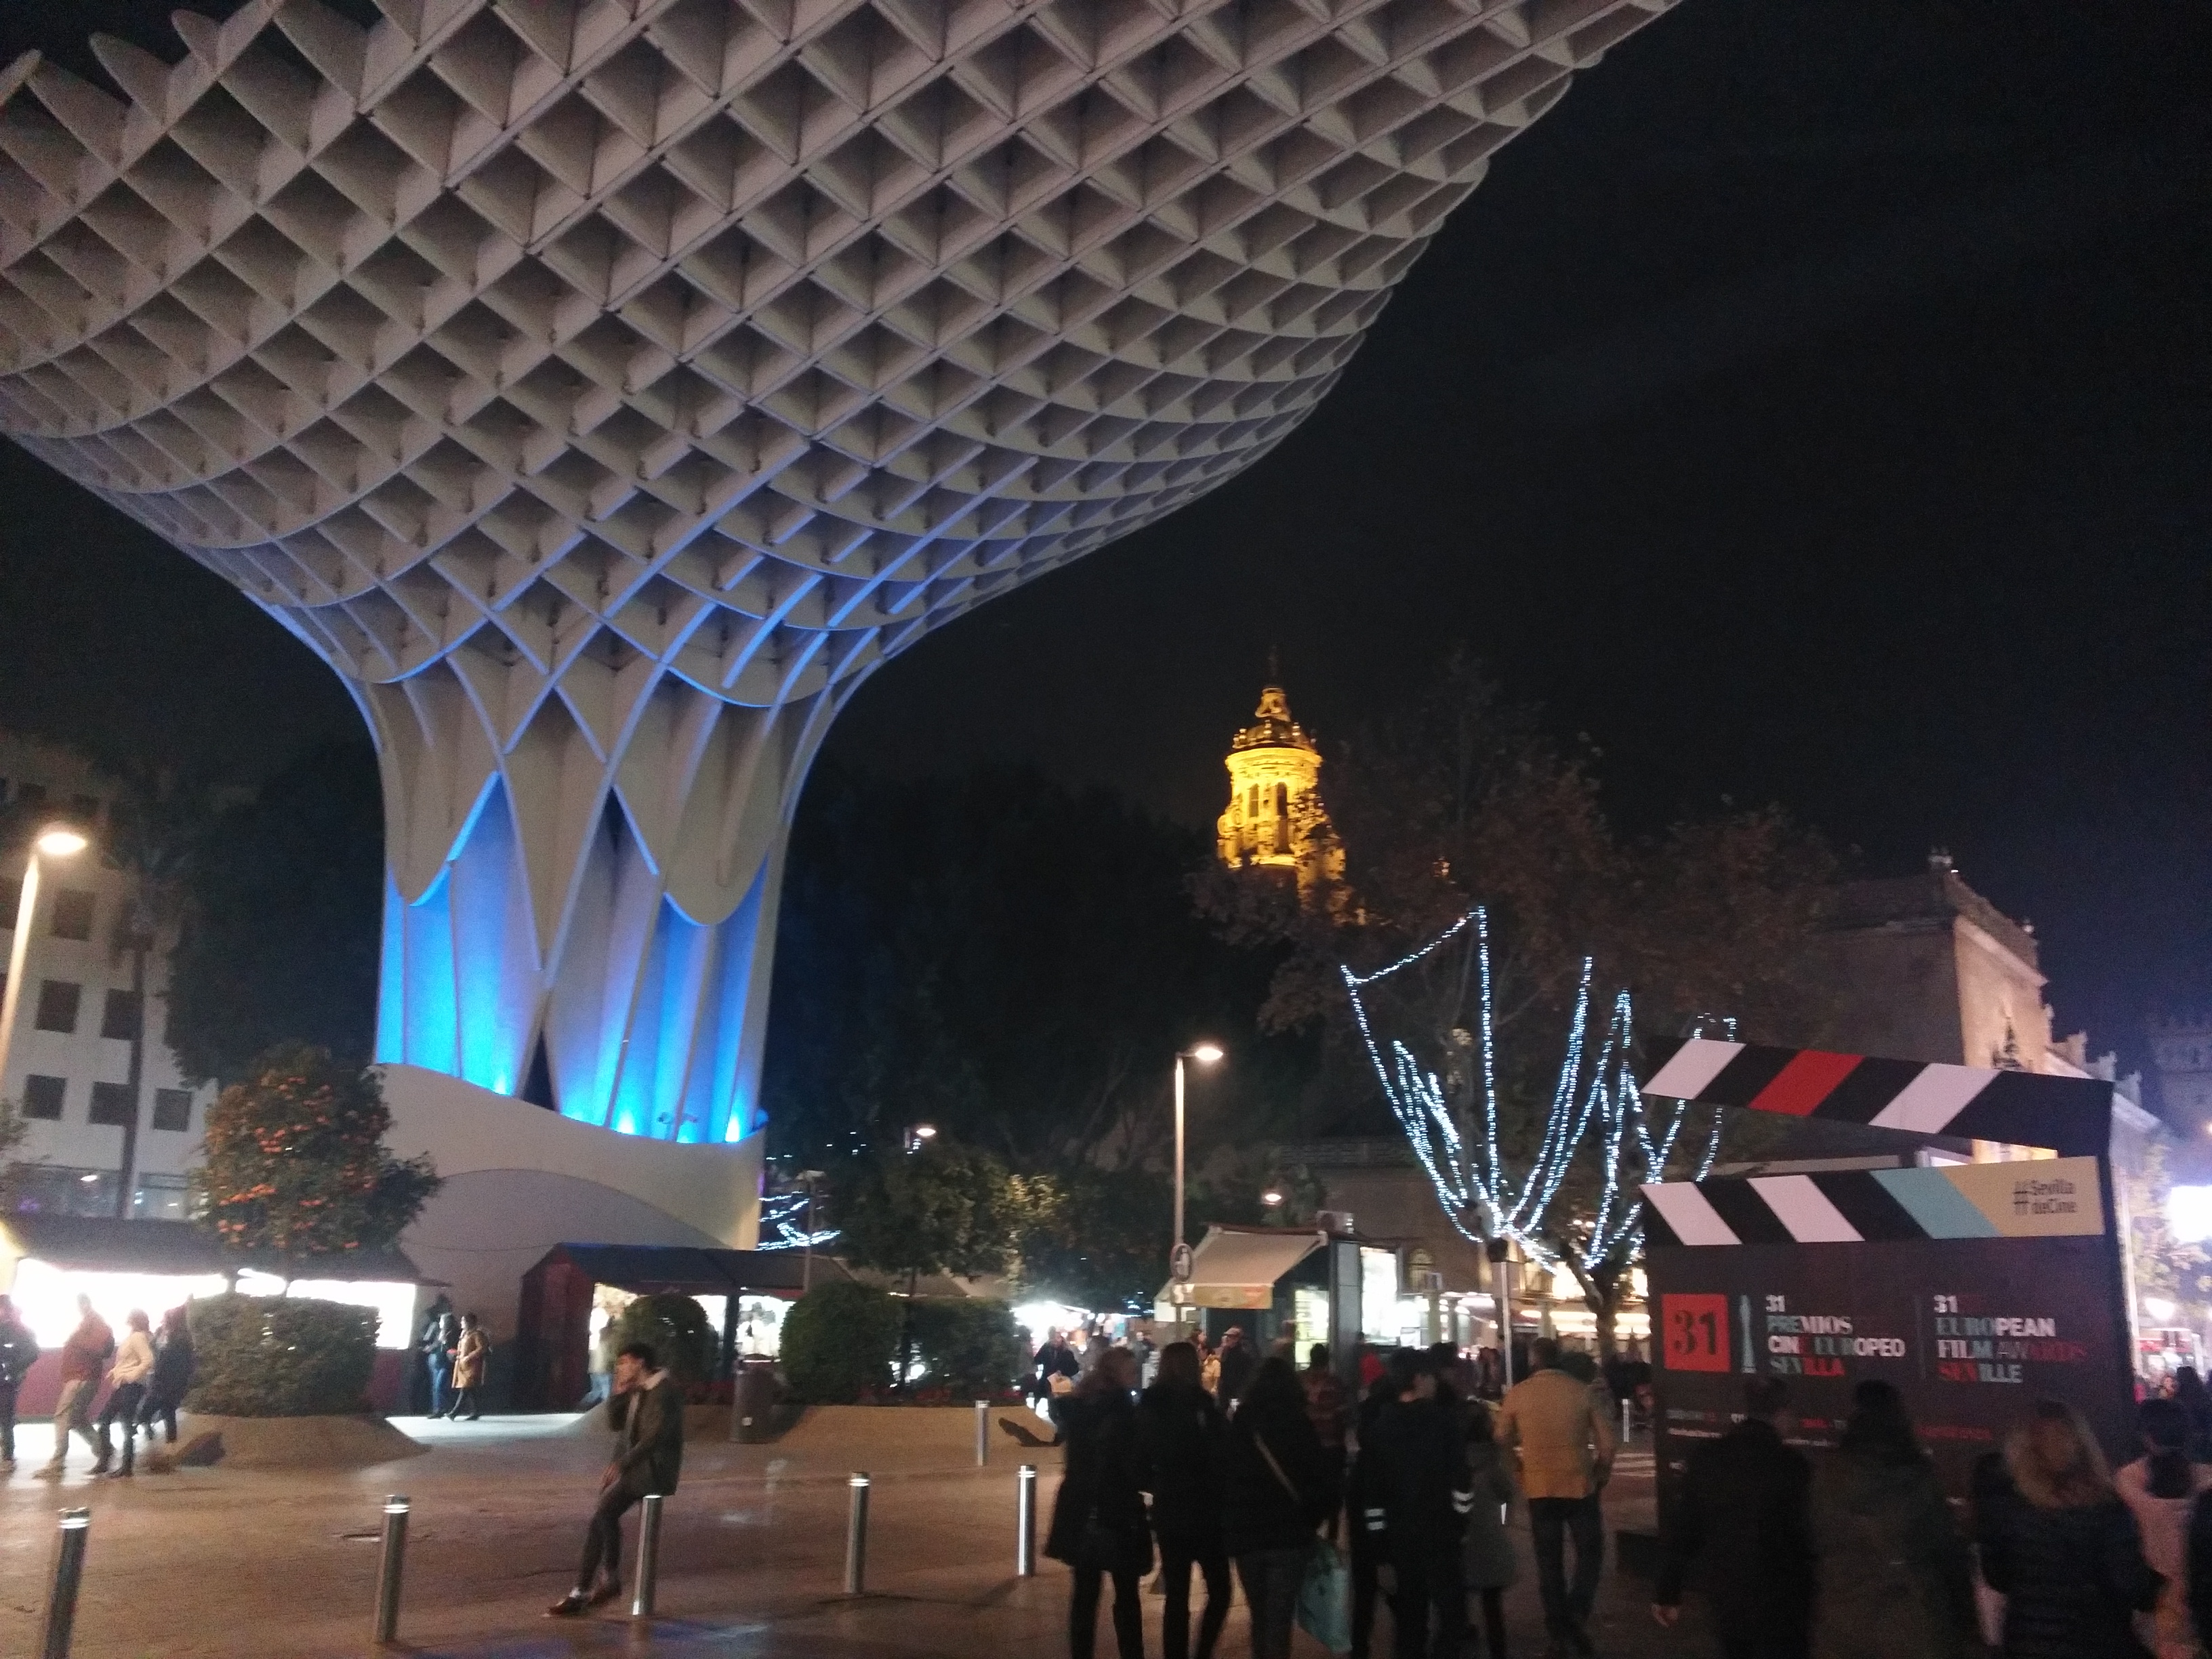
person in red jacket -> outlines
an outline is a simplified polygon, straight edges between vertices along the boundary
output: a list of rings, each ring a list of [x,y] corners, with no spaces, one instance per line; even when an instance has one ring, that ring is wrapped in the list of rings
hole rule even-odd
[[[116,1346],[111,1327],[94,1312],[88,1295],[77,1296],[81,1321],[60,1352],[60,1389],[54,1415],[54,1448],[51,1460],[40,1472],[40,1477],[57,1479],[62,1474],[71,1431],[81,1433],[97,1455],[98,1443],[90,1425],[91,1413],[101,1378]]]

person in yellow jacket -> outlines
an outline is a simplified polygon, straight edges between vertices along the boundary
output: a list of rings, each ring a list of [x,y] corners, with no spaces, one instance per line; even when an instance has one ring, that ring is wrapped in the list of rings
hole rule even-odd
[[[1547,1636],[1546,1659],[1595,1652],[1585,1627],[1595,1601],[1602,1557],[1603,1528],[1600,1494],[1609,1476],[1615,1443],[1607,1415],[1589,1385],[1560,1369],[1558,1342],[1542,1338],[1531,1347],[1532,1373],[1506,1395],[1497,1416],[1497,1440],[1518,1454],[1521,1488],[1527,1500]],[[1571,1534],[1577,1559],[1571,1587],[1565,1577],[1565,1545]]]

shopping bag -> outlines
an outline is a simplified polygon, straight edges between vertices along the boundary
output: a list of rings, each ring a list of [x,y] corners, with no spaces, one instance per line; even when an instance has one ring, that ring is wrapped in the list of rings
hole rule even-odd
[[[1316,1538],[1306,1559],[1295,1616],[1297,1626],[1332,1653],[1348,1653],[1352,1648],[1350,1577],[1347,1565],[1337,1548],[1325,1539]]]

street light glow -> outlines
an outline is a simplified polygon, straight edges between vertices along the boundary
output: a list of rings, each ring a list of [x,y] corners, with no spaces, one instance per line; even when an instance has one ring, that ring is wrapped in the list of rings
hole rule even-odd
[[[65,825],[57,824],[46,828],[38,837],[35,845],[40,854],[55,857],[68,857],[81,852],[88,845],[88,839],[81,833]]]
[[[1284,1201],[1284,1194],[1279,1190],[1271,1188],[1260,1194],[1262,1204],[1272,1207],[1280,1206]]]
[[[915,1138],[918,1140],[926,1140],[934,1138],[938,1132],[933,1125],[917,1125],[914,1131]]]
[[[1189,1051],[1189,1057],[1199,1063],[1207,1065],[1217,1063],[1224,1057],[1224,1052],[1218,1045],[1207,1042],[1198,1044]]]

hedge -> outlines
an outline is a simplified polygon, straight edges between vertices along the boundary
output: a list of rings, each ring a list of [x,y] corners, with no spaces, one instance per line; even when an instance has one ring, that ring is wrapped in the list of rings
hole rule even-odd
[[[375,1361],[378,1314],[372,1309],[310,1298],[251,1297],[233,1293],[191,1300],[187,1305],[196,1359],[195,1381],[185,1404],[195,1413],[246,1417],[288,1417],[357,1413],[371,1409],[366,1397]]]
[[[925,1370],[924,1388],[948,1389],[955,1400],[994,1399],[1013,1382],[1023,1364],[1024,1352],[1010,1306],[1001,1302],[967,1299],[928,1299],[914,1301],[910,1312],[916,1351]]]
[[[852,1282],[834,1282],[817,1286],[799,1299],[786,1316],[781,1328],[780,1358],[786,1382],[799,1400],[814,1404],[849,1404],[889,1386],[902,1319],[898,1301],[884,1291]]]

